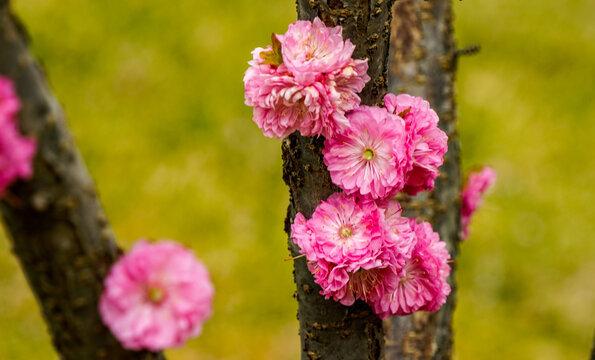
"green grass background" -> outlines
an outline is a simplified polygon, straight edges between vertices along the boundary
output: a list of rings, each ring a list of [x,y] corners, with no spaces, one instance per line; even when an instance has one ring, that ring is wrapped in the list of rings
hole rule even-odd
[[[292,270],[282,226],[289,194],[281,178],[280,143],[263,137],[251,118],[251,109],[243,105],[243,76],[252,48],[268,44],[271,32],[283,33],[296,16],[293,1],[169,1],[14,0],[14,7],[31,33],[34,52],[46,68],[51,85],[68,114],[69,122],[120,243],[127,248],[139,237],[171,238],[190,246],[209,267],[217,290],[214,318],[205,325],[204,334],[180,349],[166,351],[169,359],[298,359],[299,350]],[[456,359],[587,359],[595,327],[595,282],[594,201],[595,166],[593,144],[595,132],[595,2],[585,0],[476,2],[455,0],[456,32],[459,45],[482,44],[481,55],[461,59],[457,82],[463,165],[488,164],[499,170],[498,184],[473,222],[471,239],[462,245],[457,274],[460,287],[455,318]],[[0,359],[57,359],[34,300],[4,235],[0,233]]]

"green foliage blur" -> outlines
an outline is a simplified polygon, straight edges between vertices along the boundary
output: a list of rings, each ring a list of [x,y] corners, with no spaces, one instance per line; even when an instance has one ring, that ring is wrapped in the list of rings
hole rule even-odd
[[[281,177],[280,142],[265,138],[251,120],[251,109],[243,104],[243,76],[252,49],[270,43],[270,32],[282,33],[296,17],[293,1],[169,1],[14,0],[14,9],[31,33],[34,54],[43,63],[56,95],[65,108],[71,127],[121,245],[127,249],[137,238],[172,238],[192,248],[210,269],[217,290],[214,317],[206,324],[203,335],[180,349],[167,351],[168,359],[298,359],[299,343],[292,269],[282,225],[289,196]],[[463,2],[454,0],[458,45],[482,44],[481,54],[460,59],[457,83],[463,166],[489,164],[499,171],[498,183],[473,221],[470,240],[462,244],[457,266],[458,304],[455,314],[455,354],[457,359],[587,359],[595,325],[595,278],[594,205],[595,161],[591,142],[595,133],[595,3],[588,0]],[[57,359],[33,297],[4,235],[0,233],[0,357],[4,359]]]

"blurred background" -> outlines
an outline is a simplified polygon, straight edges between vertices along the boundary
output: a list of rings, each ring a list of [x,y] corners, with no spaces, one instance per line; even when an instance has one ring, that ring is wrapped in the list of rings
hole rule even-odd
[[[31,33],[33,51],[44,65],[55,94],[64,106],[71,127],[121,245],[127,249],[138,237],[172,238],[191,247],[210,268],[217,291],[214,317],[205,325],[204,334],[180,349],[167,351],[168,359],[298,359],[299,343],[292,269],[282,228],[289,194],[282,180],[280,142],[265,138],[251,120],[251,109],[243,104],[243,75],[252,49],[270,43],[270,32],[283,33],[296,18],[294,1],[168,1],[14,0],[14,9]],[[456,359],[587,359],[595,330],[595,190],[595,166],[593,144],[595,129],[595,2],[587,0],[527,1],[503,0],[490,2],[454,1],[456,38],[460,47],[478,43],[483,47],[479,55],[460,59],[457,83],[463,167],[487,163],[499,171],[498,182],[472,223],[470,240],[462,244],[457,273],[459,289],[455,323],[455,355]],[[4,359],[56,359],[44,323],[4,233],[0,230],[0,357]]]

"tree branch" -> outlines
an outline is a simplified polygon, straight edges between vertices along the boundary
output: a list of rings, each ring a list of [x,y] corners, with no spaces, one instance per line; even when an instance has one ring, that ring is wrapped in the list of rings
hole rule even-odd
[[[307,268],[305,258],[299,258],[294,261],[294,279],[297,286],[298,314],[302,351],[302,359],[343,359],[347,360],[380,359],[384,357],[384,335],[381,322],[365,302],[357,301],[352,307],[346,307],[332,300],[326,300],[319,294],[320,290]],[[391,7],[394,0],[375,0],[371,1],[357,0],[297,0],[298,18],[302,20],[311,20],[318,16],[329,26],[342,25],[344,38],[349,38],[356,46],[354,58],[368,58],[370,81],[361,93],[362,104],[373,105],[380,103],[387,87],[387,65],[390,33]],[[283,177],[290,190],[290,203],[285,224],[286,233],[291,234],[291,224],[297,212],[301,212],[305,217],[310,217],[318,204],[339,189],[332,184],[329,174],[323,162],[321,152],[324,146],[324,138],[303,137],[295,133],[283,141]],[[289,247],[293,256],[299,255],[299,250],[290,238]]]
[[[393,32],[391,42],[391,65],[389,77],[389,89],[395,93],[407,93],[425,98],[438,113],[440,120],[439,125],[448,135],[448,150],[433,192],[421,194],[411,199],[405,197],[401,198],[405,216],[418,217],[430,220],[434,229],[447,244],[449,252],[454,261],[458,253],[460,226],[460,195],[461,175],[454,92],[454,81],[456,66],[456,49],[453,32],[451,0],[399,0],[393,8]],[[456,285],[454,281],[455,261],[449,279],[452,290],[445,305],[436,313],[419,312],[405,317],[392,317],[384,322],[387,334],[386,359],[450,359],[452,355],[452,315],[456,300]]]
[[[51,333],[53,344],[63,359],[165,359],[162,355],[149,352],[133,352],[123,349],[102,322],[97,309],[98,299],[102,291],[102,282],[111,265],[118,257],[119,251],[95,192],[93,183],[84,165],[67,128],[62,110],[46,85],[43,73],[28,51],[25,32],[9,10],[9,0],[0,0],[0,73],[14,81],[22,106],[19,116],[20,128],[23,133],[36,139],[39,150],[34,160],[34,177],[27,182],[18,182],[10,188],[12,201],[1,200],[0,210],[12,242],[13,249],[35,294]]]

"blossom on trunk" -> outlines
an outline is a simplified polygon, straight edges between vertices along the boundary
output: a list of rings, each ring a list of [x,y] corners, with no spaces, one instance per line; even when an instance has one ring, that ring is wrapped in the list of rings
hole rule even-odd
[[[147,349],[153,351],[159,351],[167,348],[181,346],[187,339],[198,336],[202,330],[202,325],[211,314],[214,291],[207,268],[194,255],[190,250],[170,240],[164,240],[154,243],[141,240],[114,264],[104,282],[105,288],[100,300],[99,309],[103,321],[125,348],[133,350]]]
[[[396,257],[407,259],[411,257],[414,248],[417,242],[417,238],[413,228],[412,228],[410,219],[402,216],[402,208],[398,201],[391,200],[379,201],[378,206],[384,210],[385,220],[385,231],[386,243],[395,248],[394,252]]]
[[[313,275],[316,283],[322,287],[321,294],[327,299],[332,298],[337,301],[346,306],[351,306],[357,300],[362,300],[371,303],[379,301],[389,293],[394,290],[394,286],[398,280],[395,266],[389,261],[380,261],[376,264],[367,268],[363,267],[353,271],[347,271],[348,265],[338,265],[322,260],[308,262],[308,268]]]
[[[351,59],[355,47],[348,39],[343,41],[341,27],[327,28],[320,19],[316,18],[313,22],[299,21],[289,25],[288,31],[283,35],[272,34],[272,45],[265,48],[258,48],[253,51],[253,59],[249,63],[250,67],[244,75],[245,93],[245,103],[253,108],[253,119],[267,137],[285,138],[296,130],[305,136],[322,135],[329,138],[334,132],[349,126],[344,113],[355,108],[361,103],[358,94],[369,80],[367,60]]]
[[[365,197],[336,193],[320,203],[308,221],[300,212],[296,215],[292,228],[292,238],[308,261],[308,267],[326,299],[332,298],[346,306],[352,305],[357,299],[366,301],[381,319],[393,315],[405,315],[419,310],[436,311],[445,301],[450,289],[446,281],[450,268],[447,262],[450,256],[446,249],[446,243],[441,241],[428,222],[417,223],[415,219],[401,217],[401,207],[396,201],[386,200],[377,202]]]
[[[315,282],[321,286],[321,292],[327,299],[331,297],[345,305],[352,305],[356,299],[371,301],[382,297],[386,291],[390,291],[397,280],[395,269],[396,260],[385,244],[384,223],[383,211],[372,201],[366,201],[354,196],[341,193],[336,193],[320,203],[308,221],[300,212],[296,215],[292,228],[292,238],[308,261],[308,267],[314,276]]]
[[[335,193],[325,201],[321,201],[312,215],[311,219],[307,220],[301,213],[296,214],[292,230],[292,237],[303,253],[309,261],[316,261],[321,259],[334,264],[347,266],[346,270],[351,271],[375,262],[382,250],[384,231],[383,223],[384,219],[383,212],[372,202],[361,201],[354,196],[350,196],[340,193]]]
[[[463,240],[467,239],[469,235],[469,226],[472,216],[482,203],[482,196],[488,189],[492,187],[496,180],[497,174],[495,170],[486,166],[479,172],[474,172],[469,174],[466,186],[463,190],[461,196],[462,200],[461,209],[462,235]]]
[[[436,311],[446,302],[446,298],[450,291],[450,287],[446,280],[450,270],[448,263],[450,256],[446,248],[446,243],[440,240],[438,235],[427,222],[418,223],[415,219],[409,219],[410,225],[415,233],[416,243],[410,258],[406,259],[404,264],[399,273],[399,279],[394,291],[387,294],[379,300],[372,303],[372,307],[377,315],[382,318],[394,315],[407,315],[417,311]]]
[[[323,155],[333,183],[340,187],[348,194],[355,193],[375,199],[383,199],[394,196],[405,185],[405,173],[409,162],[407,155],[411,152],[407,148],[407,135],[403,119],[387,111],[383,108],[366,106],[362,105],[347,115],[349,122],[349,127],[330,138],[326,139]]]
[[[22,136],[19,132],[16,120],[16,115],[20,108],[20,103],[10,80],[0,76],[0,196],[9,185],[18,179],[25,179],[31,176],[33,171],[32,164],[32,159],[35,153],[36,147],[34,140]]]
[[[389,93],[385,95],[384,100],[385,107],[389,112],[400,115],[404,119],[408,138],[408,147],[411,151],[409,157],[411,161],[407,169],[405,185],[403,191],[410,195],[414,195],[421,191],[434,189],[434,180],[439,174],[438,168],[443,164],[443,157],[447,150],[447,135],[437,127],[439,119],[435,111],[431,109],[429,103],[421,97],[416,97],[406,94],[394,95]]]

